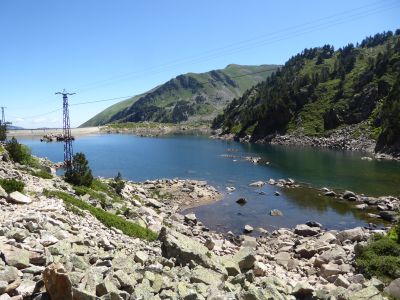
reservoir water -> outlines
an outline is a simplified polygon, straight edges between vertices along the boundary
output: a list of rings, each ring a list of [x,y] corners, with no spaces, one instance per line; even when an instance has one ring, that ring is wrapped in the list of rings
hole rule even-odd
[[[355,209],[353,204],[327,198],[315,189],[304,188],[296,189],[281,189],[267,184],[261,188],[248,187],[249,183],[260,180],[266,181],[270,178],[290,178],[317,188],[324,186],[340,190],[346,189],[372,196],[391,195],[400,196],[400,163],[384,161],[369,161],[361,160],[361,154],[355,153],[306,148],[243,144],[229,141],[213,140],[203,136],[174,136],[154,138],[146,138],[129,135],[109,134],[78,137],[74,144],[74,152],[85,152],[95,176],[114,177],[119,170],[126,179],[137,181],[162,178],[201,179],[216,187],[224,194],[223,200],[215,203],[186,210],[193,211],[204,224],[214,230],[240,232],[245,224],[270,229],[281,227],[292,227],[297,224],[312,220],[322,223],[326,228],[339,229],[365,225],[373,220],[366,217],[366,212]],[[20,138],[19,140],[30,147],[35,155],[46,157],[55,162],[63,161],[63,143],[41,143],[38,138]],[[255,165],[244,159],[245,155],[262,157],[262,164]],[[282,210],[283,216],[270,216],[269,212],[273,209]],[[236,200],[242,197],[246,198],[247,204],[243,206],[237,205]],[[227,186],[233,186],[237,189],[232,193],[225,192]],[[275,191],[279,191],[282,195],[274,196]]]

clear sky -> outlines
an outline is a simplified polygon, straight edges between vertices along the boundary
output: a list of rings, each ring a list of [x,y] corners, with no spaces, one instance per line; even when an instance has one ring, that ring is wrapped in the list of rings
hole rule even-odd
[[[180,74],[190,72],[202,72],[222,68],[231,63],[252,65],[257,64],[283,64],[288,58],[304,49],[329,43],[337,48],[379,32],[400,28],[400,0],[340,0],[332,1],[310,0],[306,1],[284,0],[275,1],[259,0],[204,0],[200,1],[176,0],[141,1],[121,0],[110,1],[100,0],[37,1],[25,0],[0,0],[0,105],[6,106],[6,117],[16,125],[28,128],[62,126],[62,111],[46,114],[61,107],[62,103],[61,97],[53,95],[64,88],[77,94],[70,97],[70,103],[100,100],[139,94]],[[72,126],[77,126],[118,100],[74,106],[70,110]]]

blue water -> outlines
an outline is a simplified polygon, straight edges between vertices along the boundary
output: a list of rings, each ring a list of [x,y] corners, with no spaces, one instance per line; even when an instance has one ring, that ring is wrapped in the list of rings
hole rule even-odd
[[[74,142],[74,152],[85,152],[95,176],[114,177],[119,170],[125,178],[135,181],[163,178],[186,178],[206,180],[224,193],[224,199],[218,202],[188,210],[195,212],[205,225],[218,230],[240,232],[245,224],[270,229],[278,227],[290,227],[308,220],[320,221],[327,228],[344,228],[364,225],[372,220],[366,218],[365,213],[356,210],[347,203],[323,197],[315,189],[281,189],[281,196],[274,196],[277,187],[267,185],[262,188],[252,188],[247,184],[259,180],[266,181],[270,178],[290,178],[318,187],[326,186],[339,189],[347,189],[370,195],[400,195],[400,163],[392,162],[362,161],[360,154],[354,153],[303,148],[242,144],[228,141],[212,140],[202,136],[175,136],[156,138],[145,138],[128,135],[111,134],[80,137]],[[33,154],[46,157],[55,162],[63,160],[63,143],[42,143],[36,138],[20,138],[21,142],[31,147]],[[254,165],[244,160],[242,156],[259,156],[270,164]],[[280,209],[284,215],[280,217],[268,216],[271,209]],[[248,203],[242,207],[234,202],[241,197],[247,198]],[[228,195],[224,189],[228,186],[237,187],[235,192]],[[236,157],[225,157],[231,155]]]

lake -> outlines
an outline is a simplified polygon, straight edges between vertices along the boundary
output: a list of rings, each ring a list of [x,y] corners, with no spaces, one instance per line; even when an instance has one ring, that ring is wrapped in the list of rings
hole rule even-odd
[[[194,212],[204,224],[214,230],[240,232],[245,224],[270,229],[281,227],[292,227],[297,224],[312,220],[322,223],[326,228],[339,229],[365,225],[373,220],[367,218],[366,213],[355,209],[349,203],[331,199],[321,195],[319,191],[310,188],[282,189],[267,184],[261,188],[248,187],[249,183],[260,180],[266,181],[270,178],[290,178],[314,187],[327,187],[337,189],[346,189],[372,196],[389,195],[400,196],[400,163],[385,161],[369,161],[361,160],[361,154],[356,153],[296,147],[244,144],[231,141],[211,140],[204,136],[174,136],[150,138],[119,134],[79,136],[73,145],[75,152],[85,152],[95,176],[114,177],[119,170],[124,178],[135,181],[163,178],[199,179],[206,181],[220,190],[224,195],[223,200],[212,204],[190,209],[184,212]],[[63,143],[41,143],[39,138],[19,138],[21,143],[27,144],[35,155],[46,157],[55,162],[63,161]],[[257,156],[262,158],[262,164],[256,165],[242,158],[246,156]],[[269,215],[270,209],[280,209],[284,216],[274,217]],[[237,205],[236,200],[242,197],[246,198],[247,204],[243,206]],[[237,189],[232,193],[225,192],[227,186],[233,186]],[[275,191],[279,191],[282,195],[274,196]]]

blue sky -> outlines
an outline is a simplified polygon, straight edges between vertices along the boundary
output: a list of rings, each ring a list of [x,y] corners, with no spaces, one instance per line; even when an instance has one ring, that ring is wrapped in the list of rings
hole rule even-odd
[[[46,114],[61,107],[61,97],[53,95],[64,88],[77,94],[69,98],[71,103],[99,100],[139,94],[182,73],[207,71],[222,68],[231,63],[242,64],[282,64],[291,56],[304,49],[330,43],[336,48],[379,32],[400,28],[400,1],[394,0],[316,1],[217,0],[190,1],[184,0],[154,1],[150,0],[142,1],[119,0],[113,1],[87,0],[52,1],[0,0],[0,105],[6,106],[6,117],[16,125],[28,128],[44,127],[60,127],[62,123],[62,111]],[[106,102],[70,107],[71,125],[77,126],[118,100]]]

